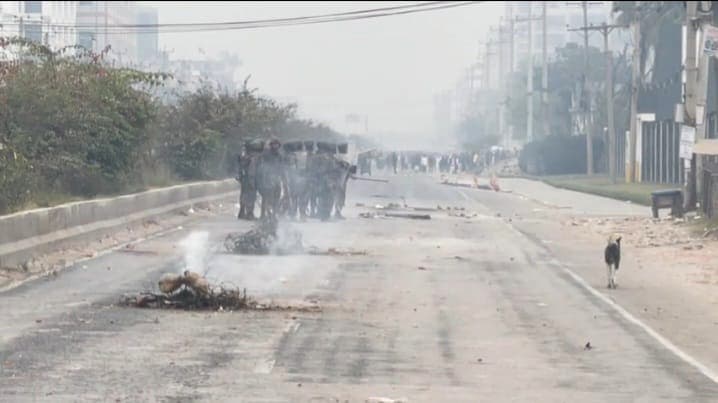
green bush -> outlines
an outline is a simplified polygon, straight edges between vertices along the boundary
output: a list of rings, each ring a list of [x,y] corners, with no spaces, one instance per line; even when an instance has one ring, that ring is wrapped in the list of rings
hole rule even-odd
[[[20,39],[0,39],[0,48],[24,55],[21,61],[0,61],[0,163],[0,215],[40,201],[115,194],[137,190],[159,183],[172,183],[176,180],[196,180],[233,177],[237,155],[245,141],[251,139],[267,139],[271,136],[286,139],[338,140],[341,136],[328,127],[297,118],[295,106],[282,104],[244,88],[238,91],[218,93],[207,87],[181,95],[171,104],[163,103],[152,95],[155,88],[162,85],[170,76],[160,73],[146,73],[109,66],[103,59],[105,53],[95,54],[80,48],[74,53],[63,50],[54,52],[43,46]]]
[[[0,142],[0,166],[3,166],[0,170],[0,205],[0,214],[5,214],[11,212],[13,208],[23,205],[31,198],[32,180],[32,168],[25,158],[14,151],[7,148]]]

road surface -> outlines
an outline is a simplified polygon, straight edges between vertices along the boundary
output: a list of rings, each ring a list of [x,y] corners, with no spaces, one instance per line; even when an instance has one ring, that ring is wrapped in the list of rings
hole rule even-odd
[[[631,267],[630,251],[620,272],[618,290],[606,290],[601,237],[560,225],[569,217],[591,214],[618,216],[648,213],[644,207],[563,191],[524,180],[503,181],[501,193],[441,185],[436,177],[391,176],[389,184],[351,181],[345,220],[327,223],[313,222],[290,224],[303,233],[305,244],[323,249],[366,251],[366,255],[255,257],[213,253],[227,233],[251,228],[227,213],[138,244],[134,250],[113,252],[84,262],[53,277],[37,280],[0,294],[0,401],[337,402],[364,402],[371,398],[403,399],[410,402],[718,402],[718,348],[712,345],[718,319],[710,303],[694,302],[690,296]],[[195,312],[128,308],[116,305],[122,295],[154,288],[161,273],[180,271],[187,264],[206,265],[208,279],[244,286],[257,299],[295,306],[318,301],[321,312],[290,311]],[[442,210],[430,211],[431,220],[357,217],[376,205],[389,203]],[[193,243],[181,242],[192,234]]]

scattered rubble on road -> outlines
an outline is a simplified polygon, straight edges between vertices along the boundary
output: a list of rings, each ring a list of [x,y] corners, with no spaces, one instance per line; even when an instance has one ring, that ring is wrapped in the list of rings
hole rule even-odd
[[[431,216],[427,214],[419,214],[397,213],[383,213],[368,212],[364,213],[360,213],[359,216],[361,218],[373,219],[378,218],[400,218],[420,220],[430,220]]]
[[[351,250],[340,250],[336,248],[330,248],[325,251],[314,248],[307,253],[311,255],[322,256],[364,256],[368,255],[368,251],[364,250],[359,251]]]
[[[624,242],[628,242],[638,248],[646,248],[667,246],[686,245],[692,244],[689,249],[699,249],[703,247],[695,244],[705,242],[705,237],[694,236],[686,225],[686,221],[681,219],[675,220],[669,218],[657,220],[649,217],[621,217],[601,218],[592,217],[588,218],[573,218],[563,224],[574,227],[589,227],[594,232],[607,236],[612,233],[630,234],[629,237],[624,238]]]
[[[458,212],[447,211],[447,215],[451,217],[466,218],[473,218],[478,217],[478,213],[466,213],[462,210]]]
[[[472,183],[468,183],[456,181],[451,181],[447,178],[442,178],[441,184],[450,186],[459,187],[469,188],[499,192],[500,188],[498,184],[498,179],[494,176],[491,177],[488,185],[480,184],[478,176],[472,176]]]
[[[437,209],[436,208],[428,207],[413,207],[412,209],[413,211],[422,212],[428,212],[437,211]]]
[[[289,227],[280,226],[277,220],[261,220],[256,227],[244,233],[231,233],[226,236],[224,243],[225,248],[229,253],[255,255],[265,255],[269,254],[280,255],[284,255],[300,253],[304,250],[301,233]]]
[[[380,204],[375,205],[374,208],[374,209],[379,210],[397,210],[403,208],[397,203],[389,203],[385,206]]]
[[[387,213],[386,216],[392,218],[403,218],[412,219],[423,220],[427,220],[431,219],[431,216],[427,214],[413,214],[391,213]]]

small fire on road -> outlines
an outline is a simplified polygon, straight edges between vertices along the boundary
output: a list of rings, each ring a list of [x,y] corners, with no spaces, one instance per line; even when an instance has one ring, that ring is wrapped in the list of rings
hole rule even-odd
[[[321,308],[317,303],[285,305],[273,303],[262,303],[247,296],[246,289],[242,290],[238,288],[227,288],[219,286],[214,287],[210,286],[206,279],[193,272],[185,271],[184,275],[165,274],[159,282],[160,293],[150,292],[143,292],[136,295],[126,295],[121,298],[120,305],[128,307],[158,309],[195,310],[222,311],[254,310],[259,311],[285,311],[308,312],[320,312]]]

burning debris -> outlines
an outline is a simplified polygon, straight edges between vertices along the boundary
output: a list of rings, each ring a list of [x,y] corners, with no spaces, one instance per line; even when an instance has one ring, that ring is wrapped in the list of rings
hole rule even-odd
[[[237,288],[211,287],[207,279],[197,273],[186,271],[181,275],[175,274],[166,274],[162,276],[158,283],[161,293],[145,292],[132,296],[123,296],[119,305],[140,308],[163,309],[200,310],[229,311],[236,310],[291,310],[307,312],[316,312],[320,310],[319,306],[315,304],[303,306],[285,306],[270,304],[262,304],[247,296],[246,289],[242,291]]]
[[[222,310],[251,309],[257,304],[246,296],[246,290],[243,294],[238,289],[212,288],[206,278],[197,273],[186,270],[183,274],[163,274],[158,283],[161,294],[145,292],[135,296],[125,296],[121,301],[121,305],[142,308],[169,309]]]
[[[160,291],[166,294],[172,294],[183,286],[192,289],[197,295],[204,296],[210,293],[209,284],[205,278],[196,273],[189,271],[185,271],[183,275],[173,274],[167,274],[163,275],[158,284]]]
[[[190,288],[184,288],[178,292],[170,294],[158,294],[149,292],[145,292],[135,296],[126,296],[121,300],[120,304],[124,306],[128,306],[140,308],[163,309],[208,310],[228,310],[257,309],[258,304],[237,289],[228,290],[222,288],[216,291],[211,291],[206,294],[201,294],[191,290]]]
[[[237,254],[260,255],[265,255],[269,254],[282,255],[293,254],[302,252],[304,248],[303,246],[301,233],[293,229],[284,227],[280,228],[276,220],[261,220],[257,227],[243,234],[235,233],[231,233],[225,238],[224,245],[228,252]]]

